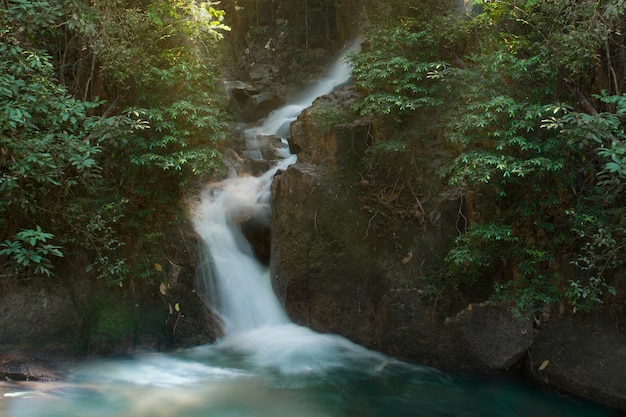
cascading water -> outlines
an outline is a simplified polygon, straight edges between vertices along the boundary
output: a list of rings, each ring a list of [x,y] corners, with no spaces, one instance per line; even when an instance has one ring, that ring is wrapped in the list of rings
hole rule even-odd
[[[260,177],[231,178],[205,190],[194,218],[194,226],[204,243],[204,283],[209,305],[221,319],[225,334],[253,329],[262,326],[285,324],[289,321],[272,290],[268,270],[256,260],[250,245],[234,223],[240,217],[268,208],[271,180],[277,170],[285,168],[297,160],[295,155],[286,156],[284,160]],[[336,87],[350,81],[351,69],[344,59],[339,59],[332,65],[323,78],[289,104],[271,113],[260,126],[248,129],[245,133],[247,143],[255,143],[256,137],[263,135],[278,135],[284,138],[290,125],[305,108],[309,107],[317,97],[331,93]],[[355,51],[360,44],[358,40],[347,51]]]
[[[213,188],[204,192],[199,208],[194,220],[195,228],[204,241],[203,278],[207,302],[221,320],[225,334],[248,330],[267,325],[287,324],[288,320],[272,290],[268,270],[256,259],[251,246],[241,232],[233,222],[234,218],[262,209],[268,204],[262,198],[269,190],[270,180],[275,171],[294,159],[290,158],[260,178],[250,177],[236,178],[222,182],[221,189]]]
[[[356,345],[339,336],[319,334],[290,322],[272,291],[267,269],[256,260],[248,243],[235,224],[238,219],[255,210],[267,209],[270,182],[275,171],[296,161],[294,156],[289,156],[273,169],[259,177],[232,178],[204,191],[194,220],[197,231],[203,238],[207,251],[205,276],[211,306],[222,321],[225,335],[216,343],[169,354],[159,353],[139,355],[130,358],[88,361],[74,366],[63,383],[17,383],[0,385],[0,417],[175,417],[437,417],[520,417],[533,416],[568,417],[609,417],[617,414],[602,407],[574,401],[512,381],[457,376],[453,377],[433,369],[406,364]],[[317,95],[325,94],[349,78],[349,68],[340,61],[324,80],[295,102],[271,115],[262,125],[247,132],[252,141],[256,135],[281,133],[303,108],[308,107]]]

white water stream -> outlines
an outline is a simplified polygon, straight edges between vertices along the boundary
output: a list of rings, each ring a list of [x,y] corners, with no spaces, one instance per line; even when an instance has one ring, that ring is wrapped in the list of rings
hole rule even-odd
[[[288,155],[278,164],[260,177],[240,177],[228,179],[206,189],[194,218],[194,226],[204,243],[204,268],[203,279],[208,304],[219,318],[223,326],[224,336],[219,342],[219,346],[244,353],[256,363],[276,369],[285,374],[305,372],[322,372],[330,367],[338,366],[351,355],[377,357],[380,363],[386,362],[383,356],[366,350],[338,336],[317,334],[306,328],[294,325],[290,322],[272,288],[268,268],[260,263],[254,255],[252,247],[234,222],[239,218],[259,210],[269,210],[269,197],[272,178],[278,170],[285,169],[297,159],[295,155]],[[343,59],[338,59],[330,68],[325,77],[290,103],[271,113],[260,126],[249,129],[244,133],[249,137],[260,135],[279,135],[284,138],[291,122],[318,97],[331,93],[336,87],[349,81],[351,73],[350,68]],[[357,42],[349,51],[359,47]]]
[[[271,181],[275,171],[294,162],[296,156],[288,156],[281,163],[260,177],[230,178],[204,192],[193,222],[205,245],[205,282],[209,295],[208,302],[223,324],[224,336],[215,343],[175,353],[159,353],[139,355],[130,358],[86,361],[73,367],[63,383],[15,384],[0,390],[0,416],[17,417],[375,417],[463,417],[611,416],[607,410],[577,403],[515,383],[467,378],[455,378],[432,369],[409,365],[356,345],[339,336],[317,333],[290,322],[271,288],[268,270],[256,260],[249,244],[232,220],[267,205]],[[342,60],[337,62],[326,77],[298,100],[270,115],[264,124],[247,133],[251,135],[281,133],[317,96],[328,93],[336,86],[348,80],[351,71]]]
[[[204,281],[208,299],[207,303],[217,314],[221,320],[226,335],[265,326],[284,325],[289,321],[271,287],[268,269],[255,258],[252,248],[233,221],[259,210],[268,210],[271,181],[277,171],[285,168],[296,161],[296,155],[286,155],[285,159],[260,177],[249,177],[231,178],[209,188],[203,193],[200,205],[194,217],[194,227],[204,242]],[[244,135],[251,138],[261,135],[279,135],[284,138],[291,122],[318,97],[331,93],[336,87],[349,81],[352,72],[344,59],[338,59],[322,79],[290,103],[271,113],[261,125],[247,130]],[[355,50],[360,43],[356,43],[347,50]]]
[[[233,223],[233,219],[265,208],[272,177],[276,170],[294,161],[295,157],[291,157],[260,177],[246,177],[229,179],[221,183],[221,188],[213,188],[205,191],[194,220],[195,229],[204,241],[203,260],[203,278],[207,303],[221,320],[224,333],[227,335],[264,326],[287,324],[289,321],[272,289],[268,269],[257,260],[251,246],[237,226]]]

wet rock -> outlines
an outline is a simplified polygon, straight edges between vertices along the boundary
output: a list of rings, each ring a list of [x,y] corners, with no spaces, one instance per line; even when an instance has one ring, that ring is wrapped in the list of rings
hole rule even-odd
[[[626,369],[623,365],[626,361],[626,334],[624,330],[626,310],[622,305],[602,308],[598,307],[598,311],[593,314],[563,317],[556,319],[544,327],[539,333],[531,349],[525,365],[526,372],[534,378],[554,388],[572,393],[610,405],[626,412]]]
[[[230,81],[223,81],[223,87],[226,93],[238,110],[242,110],[253,95],[259,94],[259,90],[254,86],[252,84],[237,80]]]
[[[288,152],[288,144],[282,140],[281,136],[275,135],[262,135],[258,137],[258,145],[262,154],[263,159],[273,161],[279,160],[285,157]]]
[[[224,81],[224,87],[228,96],[236,109],[241,122],[252,122],[260,119],[266,116],[272,111],[284,104],[284,100],[278,95],[272,92],[265,91],[261,91],[252,84],[241,81]],[[259,74],[262,78],[270,74],[264,70]]]
[[[259,176],[268,171],[271,167],[271,162],[263,159],[258,160],[254,160],[246,160],[245,162],[246,172],[250,174],[255,176]]]
[[[61,379],[61,373],[54,364],[48,361],[33,357],[10,352],[0,351],[0,378],[3,379],[21,381],[51,381]]]
[[[298,154],[298,161],[303,162],[309,162],[319,165],[325,165],[335,169],[340,168],[346,170],[353,168],[365,154],[371,143],[371,121],[364,119],[353,121],[346,123],[349,118],[349,108],[355,97],[354,90],[349,86],[335,90],[332,94],[317,99],[312,107],[305,109],[291,125],[291,135],[289,139],[289,144],[293,152]]]
[[[239,222],[240,229],[248,241],[252,246],[255,254],[260,261],[269,265],[270,253],[271,231],[271,217],[269,204],[264,205],[260,205],[252,212]]]
[[[517,366],[526,355],[533,338],[533,331],[532,320],[516,316],[508,306],[503,306],[480,304],[471,304],[455,316],[445,320],[445,325],[457,344],[456,355],[460,368],[477,372],[488,373],[507,371]]]
[[[282,98],[275,94],[270,92],[262,92],[249,97],[242,110],[244,120],[248,121],[252,121],[260,119],[268,115],[272,111],[280,107],[285,102]]]

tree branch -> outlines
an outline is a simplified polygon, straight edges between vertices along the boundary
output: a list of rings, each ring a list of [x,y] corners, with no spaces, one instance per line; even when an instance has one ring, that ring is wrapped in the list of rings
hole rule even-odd
[[[123,92],[118,95],[101,116],[103,118],[107,118],[112,116],[115,111],[119,106],[128,93],[129,88],[125,88]]]
[[[593,115],[598,115],[598,112],[579,89],[570,83],[565,80],[565,87],[572,93],[579,103],[588,114]],[[608,137],[612,143],[621,142],[613,133],[609,132]]]
[[[597,116],[598,112],[592,104],[591,104],[580,90],[569,82],[565,81],[564,84],[567,90],[571,92],[579,103],[588,114]]]

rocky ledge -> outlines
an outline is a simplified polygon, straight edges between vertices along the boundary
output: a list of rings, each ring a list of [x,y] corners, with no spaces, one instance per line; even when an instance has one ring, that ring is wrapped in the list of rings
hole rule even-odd
[[[54,381],[62,378],[62,373],[54,362],[15,352],[0,351],[0,379],[7,381]]]

